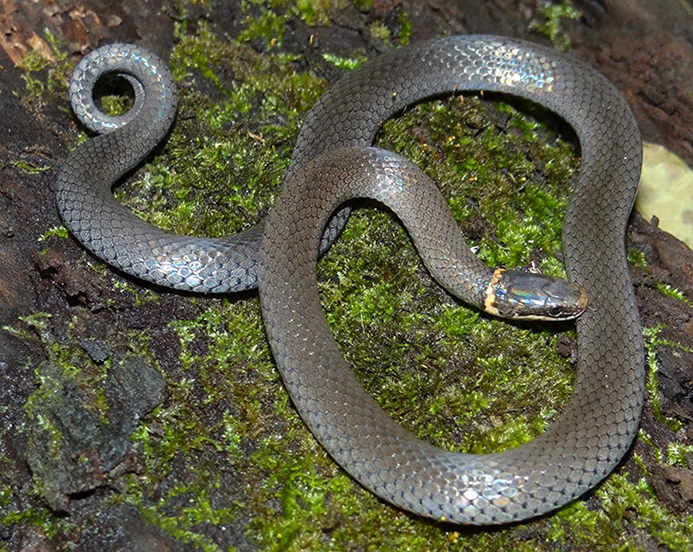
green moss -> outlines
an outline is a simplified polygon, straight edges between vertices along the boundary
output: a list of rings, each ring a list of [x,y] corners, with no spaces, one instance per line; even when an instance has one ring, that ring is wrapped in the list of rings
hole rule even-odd
[[[310,26],[315,25],[328,25],[330,20],[329,14],[332,9],[342,6],[347,3],[345,0],[295,0],[299,15],[306,25]]]
[[[127,493],[128,500],[140,506],[146,518],[181,540],[195,544],[203,550],[217,550],[213,543],[195,531],[202,522],[220,525],[230,523],[246,505],[241,497],[226,507],[214,507],[208,494],[219,487],[223,472],[214,458],[221,455],[227,467],[232,466],[251,481],[255,463],[248,465],[249,460],[242,450],[243,443],[255,438],[253,434],[273,425],[274,414],[261,399],[264,393],[279,394],[281,387],[278,376],[271,365],[266,347],[255,347],[255,355],[249,353],[247,345],[264,341],[258,304],[250,301],[234,302],[223,300],[208,309],[195,320],[171,322],[171,327],[180,338],[182,350],[180,358],[184,372],[195,371],[193,376],[167,381],[172,399],[154,411],[133,438],[141,447],[146,477],[128,478]],[[154,505],[147,498],[171,473],[174,458],[183,458],[186,469],[179,482]],[[207,414],[209,405],[216,407],[221,401],[233,405],[234,413],[226,409],[216,423],[210,423]],[[207,341],[206,352],[201,355],[193,351],[201,338]],[[186,508],[177,507],[181,497],[186,497]],[[256,386],[267,391],[258,393]]]
[[[666,297],[684,303],[687,307],[692,307],[693,303],[679,290],[669,284],[662,281],[651,271],[648,268],[646,259],[644,253],[633,248],[629,248],[627,252],[628,256],[628,261],[635,266],[642,268],[645,276],[643,285],[649,286],[654,288],[662,295]]]
[[[22,172],[27,175],[36,175],[46,171],[50,170],[51,166],[39,166],[23,161],[13,161],[8,163]]]
[[[63,225],[59,225],[48,230],[41,235],[38,239],[39,242],[44,241],[52,237],[67,238],[69,237],[69,232],[67,228]]]
[[[339,69],[348,70],[352,70],[359,66],[364,61],[363,59],[349,58],[345,58],[341,57],[328,53],[323,53],[323,59],[329,62]]]
[[[681,428],[682,424],[679,420],[664,416],[662,412],[658,388],[657,373],[659,369],[659,361],[657,357],[657,350],[663,347],[669,347],[689,353],[693,352],[689,349],[673,342],[659,338],[659,333],[665,328],[659,325],[652,328],[643,328],[644,343],[648,367],[647,386],[650,401],[656,418],[660,422],[670,427],[671,430],[675,432]]]
[[[389,30],[381,21],[375,21],[369,26],[370,36],[375,39],[379,39],[384,45],[388,46],[392,45],[390,43],[391,34]]]
[[[19,319],[23,326],[2,328],[7,331],[42,348],[49,359],[34,368],[34,377],[37,389],[30,395],[23,406],[24,422],[19,431],[29,432],[29,440],[33,439],[34,432],[40,429],[48,436],[47,451],[48,458],[58,457],[63,437],[61,429],[50,416],[45,414],[45,405],[55,401],[64,382],[71,382],[83,391],[88,402],[86,407],[104,414],[108,407],[104,399],[104,393],[100,384],[108,366],[98,366],[91,362],[78,344],[71,340],[71,334],[81,325],[77,316],[64,328],[63,341],[56,341],[51,313],[38,312]],[[0,508],[0,525],[7,527],[27,525],[39,528],[48,539],[61,535],[69,539],[74,537],[76,529],[69,519],[54,514],[44,503],[44,483],[40,476],[34,473],[34,486],[12,490],[17,499],[9,506]]]
[[[571,47],[570,39],[566,32],[562,30],[561,25],[562,20],[566,18],[571,19],[578,19],[582,17],[582,13],[575,8],[569,3],[558,3],[539,8],[540,13],[547,21],[541,22],[534,20],[529,24],[529,30],[534,30],[544,35],[549,39],[556,49],[563,51],[568,51]]]
[[[456,300],[440,293],[436,284],[427,277],[405,231],[387,214],[360,210],[353,214],[344,233],[320,264],[321,292],[331,327],[350,362],[387,411],[414,433],[446,448],[471,452],[486,452],[506,449],[530,440],[545,429],[570,394],[574,370],[555,353],[556,333],[544,334],[533,326],[514,327],[460,306]],[[525,135],[508,135],[487,122],[479,129],[484,107],[472,97],[422,105],[383,126],[378,145],[396,150],[419,165],[441,184],[455,213],[471,225],[483,219],[489,230],[470,243],[480,248],[479,255],[490,263],[512,267],[529,263],[542,252],[557,253],[561,246],[560,230],[567,199],[569,181],[577,166],[570,150],[565,144],[549,146],[535,135],[526,146]],[[563,271],[555,257],[549,255],[538,264],[547,272],[559,274]],[[512,128],[531,124],[505,106]]]
[[[693,303],[685,297],[685,296],[682,292],[668,284],[658,281],[657,280],[656,285],[657,289],[661,294],[665,296],[682,302],[688,306],[693,308]]]
[[[509,267],[528,265],[536,258],[541,257],[538,269],[555,276],[564,274],[554,256],[561,248],[562,215],[567,207],[570,180],[577,171],[577,165],[569,147],[561,141],[551,146],[537,136],[537,124],[520,117],[510,106],[502,106],[501,112],[509,116],[506,126],[520,130],[521,135],[502,132],[493,124],[483,122],[484,108],[477,98],[467,97],[421,106],[410,112],[417,122],[405,117],[385,123],[384,130],[394,133],[396,137],[383,140],[382,145],[387,149],[395,149],[427,171],[447,195],[454,214],[462,223],[463,229],[479,225],[492,231],[483,231],[478,239],[470,240],[470,244],[479,248],[479,256],[490,265]],[[425,123],[429,126],[424,141],[416,137],[416,126]],[[406,124],[412,125],[410,132],[403,129]]]
[[[142,180],[116,194],[141,217],[162,228],[184,234],[215,236],[231,234],[252,227],[269,208],[287,166],[293,141],[300,125],[300,116],[326,89],[325,82],[306,74],[294,74],[290,58],[260,56],[245,46],[219,40],[204,24],[195,36],[185,34],[180,25],[177,32],[179,42],[172,54],[171,67],[175,77],[209,82],[220,94],[216,100],[203,96],[192,87],[180,89],[177,130],[170,137],[163,157],[148,168]],[[222,76],[231,69],[236,79],[225,83]]]
[[[361,11],[366,12],[370,11],[372,8],[373,0],[352,0],[354,5],[357,9]]]
[[[99,385],[107,372],[109,364],[98,365],[92,362],[82,348],[75,342],[71,340],[71,334],[82,324],[76,316],[65,329],[66,336],[64,342],[57,341],[53,334],[53,329],[47,325],[52,316],[47,313],[36,313],[29,316],[19,318],[29,329],[4,327],[4,329],[27,340],[33,341],[40,345],[48,356],[48,361],[41,364],[33,371],[38,389],[30,396],[25,405],[26,416],[33,417],[34,405],[41,403],[45,397],[52,397],[56,385],[61,385],[58,379],[63,378],[75,382],[90,399],[90,406],[98,410],[105,411],[108,407],[104,400],[103,391]]]
[[[22,77],[25,82],[28,95],[22,99],[29,104],[41,100],[45,92],[52,96],[57,96],[65,93],[73,67],[64,48],[64,44],[53,35],[49,29],[45,29],[45,36],[55,58],[54,62],[42,56],[38,50],[30,50],[18,66],[25,71]]]
[[[114,280],[112,284],[113,288],[124,294],[129,294],[133,296],[135,306],[141,306],[148,303],[160,303],[159,295],[150,289],[144,288],[137,288],[133,286],[128,282],[121,280]],[[103,265],[99,264],[99,268]],[[95,264],[92,268],[96,268]],[[101,272],[98,269],[97,272]]]
[[[106,114],[110,116],[118,116],[125,113],[132,108],[133,103],[133,99],[127,96],[112,95],[108,95],[101,98],[101,110]]]
[[[38,528],[47,539],[52,539],[58,535],[62,535],[68,539],[74,536],[75,531],[69,520],[56,516],[48,508],[32,507],[25,507],[20,510],[16,509],[4,510],[0,511],[0,523],[5,527],[11,527],[19,525],[27,525]]]
[[[52,314],[44,312],[37,312],[29,315],[19,317],[19,320],[31,328],[35,329],[36,331],[40,333],[45,331],[47,327],[48,321],[52,318]],[[24,329],[19,329],[7,326],[4,326],[3,329],[17,336],[28,338],[32,337],[31,333]]]
[[[400,25],[400,29],[397,36],[399,43],[404,46],[409,44],[410,36],[412,31],[412,27],[410,22],[404,10],[402,10],[398,13],[397,18],[398,24]]]
[[[677,465],[688,468],[693,468],[689,459],[691,453],[693,453],[693,445],[683,445],[679,443],[669,443],[667,449],[667,463],[670,465]]]
[[[638,533],[648,534],[658,545],[670,550],[688,550],[693,544],[693,533],[690,516],[676,516],[666,511],[656,498],[644,479],[632,482],[627,474],[613,474],[595,493],[601,502],[602,510],[590,510],[582,503],[577,503],[567,510],[552,518],[552,528],[549,534],[550,540],[561,545],[570,544],[577,549],[600,551],[623,550],[634,551],[646,549]]]
[[[632,248],[627,248],[627,258],[629,263],[637,267],[643,268],[647,268],[647,262],[645,256],[643,252]]]
[[[273,47],[282,45],[284,33],[287,23],[295,16],[302,12],[304,17],[311,19],[314,13],[313,4],[310,0],[301,2],[303,6],[302,11],[298,9],[296,3],[285,0],[272,0],[268,2],[261,0],[244,0],[241,4],[242,11],[246,13],[245,26],[239,37],[241,43],[258,39],[262,39],[268,49]]]

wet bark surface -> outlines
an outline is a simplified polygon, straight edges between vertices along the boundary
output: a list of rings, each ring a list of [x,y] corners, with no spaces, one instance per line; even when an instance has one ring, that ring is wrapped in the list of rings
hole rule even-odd
[[[107,486],[115,470],[136,470],[136,457],[128,440],[139,419],[162,401],[167,393],[158,372],[142,361],[139,365],[113,343],[114,334],[146,328],[160,328],[155,348],[160,362],[176,364],[177,340],[164,328],[168,320],[196,315],[200,308],[181,295],[163,293],[159,303],[143,305],[112,289],[96,271],[85,268],[85,252],[74,239],[55,241],[47,249],[37,238],[61,223],[55,206],[54,180],[77,127],[64,98],[53,98],[41,104],[26,99],[23,71],[16,66],[32,48],[42,50],[47,58],[55,58],[43,36],[46,28],[66,43],[70,61],[76,63],[83,54],[105,42],[135,42],[164,57],[174,43],[174,23],[181,15],[168,0],[44,0],[37,2],[0,0],[0,106],[4,131],[0,146],[0,326],[18,328],[18,317],[50,312],[51,317],[32,321],[33,332],[0,331],[0,452],[3,483],[17,490],[32,486],[32,477],[43,481],[42,495],[31,498],[38,506],[47,503],[54,515],[71,519],[78,529],[75,543],[80,549],[177,550],[197,549],[192,545],[179,542],[142,518],[135,506],[109,503],[109,496],[118,491]],[[685,3],[674,0],[644,1],[611,0],[599,2],[582,0],[574,3],[584,17],[563,23],[573,44],[572,53],[599,70],[616,85],[633,109],[645,140],[663,144],[693,166],[693,29]],[[295,22],[286,37],[288,47],[308,55],[323,48],[346,55],[359,48],[371,57],[378,54],[378,45],[359,30],[364,20],[379,20],[390,26],[400,10],[405,11],[412,25],[412,43],[444,33],[491,33],[547,42],[542,37],[527,32],[527,22],[537,9],[537,2],[500,0],[479,3],[440,0],[376,1],[368,13],[345,9],[335,14],[331,26],[310,28]],[[693,251],[634,214],[628,244],[643,254],[648,266],[631,268],[644,327],[663,325],[658,337],[693,351]],[[89,337],[80,342],[85,353],[95,363],[111,362],[106,401],[112,406],[106,419],[79,406],[84,390],[74,387],[56,368],[44,412],[51,424],[67,434],[68,445],[46,459],[50,444],[33,435],[25,420],[27,400],[37,387],[33,370],[49,360],[45,344],[68,342],[70,321],[77,318]],[[641,428],[657,445],[672,441],[685,445],[693,444],[693,353],[656,346],[653,353],[661,365],[656,377],[661,413],[682,422],[675,435],[647,402]],[[633,448],[645,463],[658,498],[675,511],[693,513],[693,470],[661,466],[649,447],[638,441]],[[67,544],[62,538],[52,539],[30,522],[0,528],[0,538],[10,550],[53,550]],[[240,31],[242,16],[233,2],[213,2],[214,26],[233,36]],[[209,534],[223,546],[254,549],[243,533],[244,518],[224,536]],[[680,291],[690,304],[659,292],[662,282]],[[627,471],[639,471],[631,452],[624,463]],[[4,507],[21,507],[18,493]],[[337,71],[323,75],[331,81],[338,77]],[[76,456],[85,459],[81,464],[72,462]]]

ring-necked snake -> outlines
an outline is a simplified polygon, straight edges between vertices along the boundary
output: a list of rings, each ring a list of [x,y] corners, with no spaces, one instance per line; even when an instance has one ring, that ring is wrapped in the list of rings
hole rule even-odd
[[[361,485],[402,508],[432,518],[468,524],[499,524],[530,518],[553,510],[586,492],[613,470],[630,446],[638,426],[644,395],[644,360],[640,325],[625,253],[624,234],[638,182],[641,160],[641,141],[634,118],[622,97],[600,74],[568,56],[534,44],[500,37],[471,35],[446,38],[394,50],[360,67],[334,86],[309,113],[297,142],[285,186],[263,229],[242,234],[238,251],[226,241],[175,237],[154,229],[128,213],[111,197],[110,186],[160,142],[175,114],[175,93],[170,74],[157,58],[134,46],[114,45],[88,55],[74,73],[70,93],[80,119],[96,113],[90,97],[94,83],[105,70],[129,74],[137,95],[145,88],[128,125],[88,141],[70,154],[57,180],[58,206],[65,221],[82,243],[110,264],[155,283],[200,291],[228,291],[253,284],[261,234],[258,276],[263,315],[273,354],[297,410],[326,449]],[[556,112],[574,128],[580,141],[583,162],[564,223],[564,255],[570,279],[587,291],[589,306],[578,320],[578,375],[572,397],[559,420],[534,441],[503,453],[468,455],[440,450],[406,433],[365,392],[342,357],[326,323],[318,297],[315,268],[320,242],[330,241],[344,218],[324,236],[322,231],[330,214],[349,198],[366,196],[385,201],[404,222],[432,275],[479,307],[503,311],[493,301],[504,296],[517,301],[509,286],[502,282],[507,273],[476,267],[468,277],[459,264],[471,258],[435,188],[417,168],[394,154],[369,147],[381,122],[409,104],[437,94],[482,90],[502,92],[527,98]],[[112,123],[98,114],[89,127],[100,132]],[[543,283],[524,294],[535,300]]]

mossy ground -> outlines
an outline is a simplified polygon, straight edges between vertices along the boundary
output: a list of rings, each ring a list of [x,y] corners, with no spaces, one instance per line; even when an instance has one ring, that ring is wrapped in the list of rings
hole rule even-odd
[[[257,297],[220,299],[192,298],[202,312],[196,319],[171,321],[169,328],[180,340],[180,371],[161,366],[171,397],[145,419],[132,439],[139,444],[140,473],[119,478],[123,492],[112,499],[136,504],[145,517],[174,536],[205,550],[220,550],[208,533],[209,527],[222,528],[245,514],[251,521],[245,529],[248,539],[264,550],[556,550],[565,545],[588,550],[640,550],[641,530],[660,545],[681,551],[692,544],[691,519],[665,511],[642,479],[613,474],[595,493],[597,509],[579,501],[548,518],[526,526],[471,532],[411,517],[377,499],[344,474],[315,441],[293,409],[267,348]],[[460,304],[429,278],[401,225],[386,211],[367,206],[354,212],[341,238],[318,265],[322,297],[332,330],[366,387],[392,416],[418,435],[446,448],[471,452],[503,450],[531,439],[554,419],[570,393],[575,367],[556,353],[561,328],[498,322]],[[330,8],[321,2],[247,2],[247,29],[236,41],[223,36],[219,29],[181,19],[170,65],[180,84],[180,105],[176,124],[161,153],[141,171],[141,178],[118,191],[121,200],[149,221],[176,232],[212,236],[234,233],[254,225],[270,207],[281,182],[304,113],[328,86],[310,73],[294,73],[295,56],[281,52],[282,31],[289,17],[326,23]],[[384,125],[378,144],[413,160],[439,182],[469,239],[487,263],[511,267],[533,264],[548,274],[562,274],[560,230],[572,177],[579,168],[572,147],[556,137],[556,121],[543,112],[535,113],[540,124],[502,103],[492,106],[466,95],[425,104]],[[221,500],[227,473],[242,474],[243,487],[234,492],[234,500]],[[151,338],[148,331],[133,333],[131,350],[147,353]],[[183,481],[166,485],[177,459],[185,465]],[[246,43],[261,39],[267,52],[259,54]]]

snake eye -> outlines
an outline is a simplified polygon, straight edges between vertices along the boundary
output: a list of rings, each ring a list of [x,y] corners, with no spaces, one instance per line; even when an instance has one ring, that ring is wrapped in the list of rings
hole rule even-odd
[[[548,314],[553,317],[558,317],[560,316],[562,312],[562,308],[560,306],[554,305],[549,309]]]

